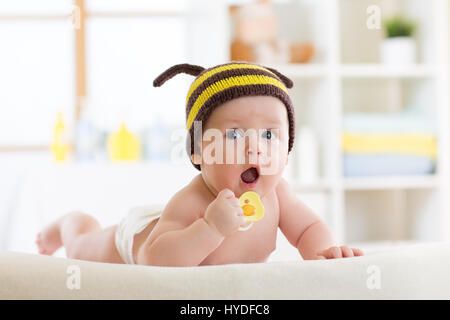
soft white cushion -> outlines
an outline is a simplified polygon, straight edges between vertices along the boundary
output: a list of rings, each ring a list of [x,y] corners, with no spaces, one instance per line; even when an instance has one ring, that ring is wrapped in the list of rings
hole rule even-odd
[[[12,252],[0,252],[0,299],[450,299],[450,243],[435,243],[431,244],[408,246],[369,254],[362,257],[328,260],[281,262],[272,262],[256,264],[238,264],[183,268],[106,264]],[[77,284],[71,281],[77,273],[77,269],[80,273],[80,288],[69,289],[66,283]]]

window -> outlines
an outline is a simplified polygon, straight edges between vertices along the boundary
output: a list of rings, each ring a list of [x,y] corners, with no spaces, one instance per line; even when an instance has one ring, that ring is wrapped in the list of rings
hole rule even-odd
[[[61,110],[69,129],[77,124],[80,91],[76,89],[79,80],[86,84],[86,94],[81,105],[100,129],[110,131],[122,120],[126,120],[133,129],[140,130],[158,120],[174,126],[184,127],[185,114],[184,107],[187,88],[191,80],[188,76],[166,84],[161,88],[154,89],[152,85],[153,79],[171,65],[188,61],[186,0],[157,1],[65,0],[16,0],[12,1],[0,1],[0,98],[0,152],[4,146],[30,148],[37,146],[45,148],[50,144],[57,113]],[[75,8],[81,8],[84,21],[82,43],[80,43],[70,17]],[[86,66],[77,64],[79,54],[86,58]]]
[[[39,1],[39,5],[34,1],[18,0],[20,1],[0,1],[0,8],[0,111],[0,145],[37,145],[48,144],[56,112],[61,109],[67,116],[67,121],[71,122],[73,118],[74,100],[74,72],[73,68],[74,50],[73,32],[67,18],[70,13],[71,7],[70,1]]]
[[[154,79],[166,69],[174,64],[181,63],[187,61],[185,26],[184,20],[178,17],[157,18],[97,18],[93,17],[87,22],[86,31],[87,63],[87,108],[91,108],[96,123],[102,127],[109,130],[117,126],[119,121],[125,120],[136,130],[140,130],[151,124],[153,120],[157,119],[171,125],[183,125],[185,116],[184,106],[188,83],[186,82],[187,76],[178,78],[177,81],[169,81],[160,88],[154,89],[152,84]]]

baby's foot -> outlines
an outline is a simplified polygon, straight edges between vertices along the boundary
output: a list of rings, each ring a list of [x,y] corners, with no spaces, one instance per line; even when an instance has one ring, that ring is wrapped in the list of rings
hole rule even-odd
[[[51,255],[58,249],[62,246],[62,244],[59,227],[59,221],[55,221],[55,222],[51,224],[46,227],[37,235],[36,242],[38,249],[39,253],[46,255]]]

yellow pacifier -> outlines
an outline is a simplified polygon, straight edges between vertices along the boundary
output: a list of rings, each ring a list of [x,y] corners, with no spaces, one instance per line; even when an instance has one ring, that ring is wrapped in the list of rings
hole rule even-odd
[[[249,191],[242,194],[239,199],[240,205],[243,210],[246,222],[252,222],[248,226],[239,228],[239,231],[245,231],[251,228],[254,222],[256,222],[263,218],[264,214],[264,207],[262,203],[258,194],[252,191]]]

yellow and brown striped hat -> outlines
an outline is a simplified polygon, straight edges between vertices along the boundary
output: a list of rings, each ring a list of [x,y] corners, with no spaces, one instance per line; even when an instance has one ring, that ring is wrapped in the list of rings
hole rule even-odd
[[[179,73],[184,73],[192,75],[196,77],[189,89],[186,100],[186,127],[189,133],[187,144],[187,150],[190,157],[194,152],[194,121],[201,121],[206,122],[213,110],[218,106],[230,100],[245,96],[259,96],[264,95],[273,96],[281,100],[286,107],[289,121],[289,141],[288,152],[292,150],[295,133],[295,121],[293,105],[286,88],[292,88],[293,84],[291,80],[274,69],[255,64],[244,62],[231,62],[206,69],[200,66],[188,64],[180,64],[172,66],[156,78],[153,83],[153,87],[158,87]],[[199,171],[201,166],[193,164]]]

